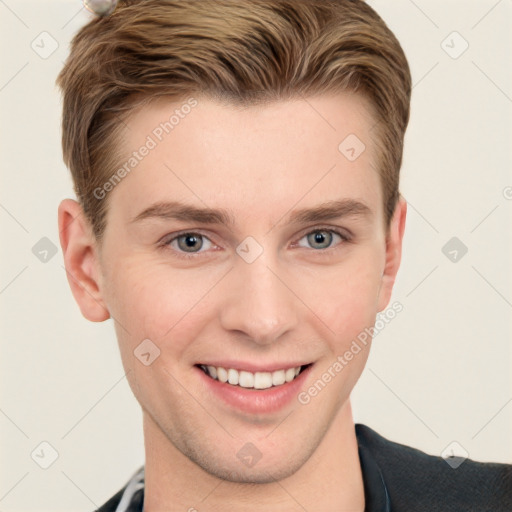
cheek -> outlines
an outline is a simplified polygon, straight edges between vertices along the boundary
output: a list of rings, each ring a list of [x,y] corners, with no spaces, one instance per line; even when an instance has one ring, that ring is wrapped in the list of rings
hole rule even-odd
[[[111,275],[109,308],[112,315],[123,328],[118,329],[124,345],[128,345],[133,350],[143,339],[150,338],[157,346],[166,344],[166,349],[177,352],[184,348],[210,316],[208,294],[218,279],[215,272],[194,274],[193,279],[189,272],[176,270],[162,264],[132,260],[123,262]]]
[[[343,344],[355,337],[366,328],[373,325],[378,309],[378,295],[381,283],[381,276],[382,272],[378,249],[373,248],[366,251],[358,251],[357,257],[353,257],[335,268],[319,272],[317,277],[314,281],[309,277],[301,277],[303,296],[308,298],[304,302],[311,305],[311,309],[330,331],[329,337],[335,339],[336,344]]]
[[[132,391],[141,403],[149,404],[159,396],[174,396],[177,401],[184,400],[183,391],[172,376],[179,374],[182,365],[189,361],[184,356],[200,333],[202,329],[212,321],[213,309],[208,293],[218,279],[213,275],[190,279],[190,273],[180,272],[158,264],[133,261],[129,262],[125,261],[112,276],[110,309],[112,316],[116,318],[115,327],[122,361]],[[144,358],[145,353],[149,354],[145,365]]]

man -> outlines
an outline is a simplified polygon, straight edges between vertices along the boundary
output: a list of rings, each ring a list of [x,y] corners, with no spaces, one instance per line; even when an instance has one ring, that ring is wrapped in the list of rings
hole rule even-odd
[[[226,510],[259,511],[512,510],[512,470],[510,466],[466,461],[454,471],[444,460],[389,441],[352,419],[350,394],[367,360],[376,314],[397,311],[389,302],[400,262],[407,204],[398,192],[404,133],[408,124],[411,83],[408,63],[397,40],[376,13],[362,1],[256,0],[146,0],[120,3],[112,13],[89,23],[75,37],[69,58],[58,80],[64,95],[63,134],[64,158],[72,173],[78,200],[63,200],[58,211],[61,240],[70,286],[84,316],[93,322],[113,318],[126,376],[143,412],[146,464],[100,511]]]

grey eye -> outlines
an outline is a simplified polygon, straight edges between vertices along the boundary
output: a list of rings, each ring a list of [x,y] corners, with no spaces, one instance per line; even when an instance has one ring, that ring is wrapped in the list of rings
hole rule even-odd
[[[325,249],[330,247],[344,240],[340,234],[330,230],[316,230],[301,238],[298,244],[299,246],[308,248],[317,249]]]
[[[319,231],[317,232],[311,233],[307,235],[308,241],[312,247],[321,249],[329,247],[331,243],[333,238],[332,233],[325,231]]]
[[[180,235],[173,239],[169,244],[174,250],[192,253],[197,252],[204,252],[200,250],[203,249],[205,250],[210,248],[212,243],[204,236],[197,233],[185,233],[182,235]]]
[[[176,241],[179,249],[185,252],[196,252],[200,251],[203,246],[204,242],[204,237],[201,235],[192,233],[188,233],[183,235],[178,236],[173,242]]]

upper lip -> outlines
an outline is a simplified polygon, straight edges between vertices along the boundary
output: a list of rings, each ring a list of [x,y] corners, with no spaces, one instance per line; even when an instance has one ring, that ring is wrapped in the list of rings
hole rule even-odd
[[[253,362],[229,361],[202,362],[197,364],[204,366],[222,367],[226,369],[235,369],[239,371],[247,371],[252,373],[261,372],[272,372],[280,370],[285,370],[292,368],[301,367],[312,363],[312,361],[306,362],[282,362],[263,364],[257,364]]]

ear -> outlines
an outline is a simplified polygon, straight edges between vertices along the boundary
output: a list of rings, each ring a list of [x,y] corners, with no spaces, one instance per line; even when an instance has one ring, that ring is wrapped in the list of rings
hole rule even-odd
[[[378,310],[379,312],[385,309],[389,303],[392,291],[401,260],[402,248],[402,243],[405,227],[407,208],[407,202],[401,195],[391,221],[386,239],[386,244],[385,265],[382,277],[381,285],[378,298]]]
[[[102,298],[100,283],[100,269],[97,245],[89,222],[86,218],[79,203],[71,199],[65,199],[60,203],[58,211],[58,222],[60,242],[64,257],[64,262],[68,281],[74,297],[84,317],[91,321],[98,322],[108,319],[110,315]]]

